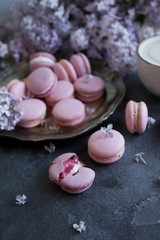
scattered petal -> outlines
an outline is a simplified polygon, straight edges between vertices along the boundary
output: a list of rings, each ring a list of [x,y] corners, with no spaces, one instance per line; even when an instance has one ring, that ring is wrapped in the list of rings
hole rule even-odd
[[[143,155],[145,154],[142,152],[139,153],[135,154],[135,158],[134,161],[138,163],[141,163],[146,164],[146,162],[142,156]]]
[[[151,125],[155,124],[155,120],[156,121],[154,118],[150,117],[148,117],[148,123],[147,121],[148,127],[149,129]]]
[[[77,231],[81,233],[81,232],[86,230],[86,226],[85,226],[83,221],[79,221],[81,222],[78,224],[73,224],[73,228]]]
[[[16,200],[15,204],[21,206],[19,205],[24,205],[26,202],[27,197],[23,194],[24,195],[18,195],[16,196]]]
[[[55,152],[55,148],[56,148],[54,144],[52,143],[50,143],[49,146],[44,146],[44,149],[50,153],[51,153]]]

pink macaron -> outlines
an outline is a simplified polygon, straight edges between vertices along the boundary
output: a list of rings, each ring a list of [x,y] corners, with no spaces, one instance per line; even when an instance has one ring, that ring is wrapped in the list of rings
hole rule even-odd
[[[74,84],[75,89],[76,93],[76,97],[82,101],[85,102],[92,102],[98,99],[103,96],[105,90],[105,86],[104,82],[100,77],[89,74],[87,74],[82,77],[78,78],[76,82]]]
[[[45,102],[50,106],[53,106],[54,105],[61,100],[71,98],[75,97],[74,96],[74,87],[72,83],[64,80],[60,81],[58,81],[56,89],[56,91],[55,91],[49,95],[49,96],[45,98]]]
[[[84,104],[80,101],[76,99],[72,98],[68,99],[67,99],[59,101],[53,108],[52,110],[52,114],[55,119],[59,125],[66,127],[70,126],[74,126],[80,123],[84,120],[85,116],[85,108]]]
[[[26,82],[27,87],[30,92],[34,94],[34,96],[38,97],[39,98],[43,98],[48,96],[56,89],[57,83],[57,77],[55,73],[50,69],[46,67],[40,67],[42,68],[38,68],[35,70],[27,77]]]
[[[137,102],[131,100],[127,103],[125,113],[126,125],[129,132],[133,134],[133,133],[137,132],[138,133],[143,133],[146,129],[148,121],[148,109],[146,105],[143,101],[137,103]]]
[[[112,127],[110,127],[111,124],[107,126],[107,128],[102,127],[101,130],[99,130],[93,133],[90,137],[88,141],[88,153],[91,158],[97,162],[101,163],[106,164],[112,163],[118,160],[123,156],[125,148],[125,142],[124,138],[121,133],[120,133],[117,131],[112,129]]]
[[[27,93],[27,91],[25,83],[17,79],[15,79],[10,82],[9,83],[6,87],[8,91],[9,92],[14,94],[14,98],[19,99],[20,99],[24,98]]]
[[[70,61],[74,67],[74,68],[76,71],[78,77],[80,77],[86,74],[90,74],[91,72],[91,66],[89,61],[85,54],[81,53],[77,53],[79,54],[75,54],[71,56]]]
[[[57,76],[59,80],[64,80],[68,81],[75,82],[77,78],[77,75],[75,70],[71,63],[67,60],[63,59],[61,60],[53,66],[53,69]]]
[[[77,194],[83,192],[89,188],[92,184],[94,180],[95,176],[95,172],[91,169],[83,166],[85,165],[80,161],[79,160],[78,156],[74,153],[65,153],[56,158],[52,163],[52,164],[49,169],[49,179],[58,185],[65,191],[70,193]]]
[[[30,71],[34,71],[36,69],[40,67],[46,67],[53,68],[54,65],[56,61],[56,58],[52,55],[48,53],[43,52],[39,52],[37,53],[36,53],[32,55],[31,54],[30,61]]]
[[[23,110],[24,108],[24,115],[21,120],[18,124],[20,126],[26,128],[31,128],[36,126],[40,124],[42,119],[44,119],[44,118],[46,114],[46,106],[44,102],[38,99],[27,99],[22,101],[16,106],[16,110],[19,111]]]

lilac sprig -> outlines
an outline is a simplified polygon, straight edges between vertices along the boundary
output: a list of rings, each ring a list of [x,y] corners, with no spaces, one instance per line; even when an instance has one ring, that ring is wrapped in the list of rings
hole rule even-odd
[[[0,90],[0,129],[2,130],[6,130],[10,131],[13,130],[16,125],[22,118],[24,114],[24,109],[19,112],[15,110],[15,106],[19,104],[20,100],[18,100],[14,98],[12,93],[9,93],[5,87],[1,87]]]
[[[113,125],[111,124],[109,124],[106,129],[106,127],[101,127],[101,129],[99,130],[101,130],[103,134],[102,135],[102,139],[109,137],[113,137],[114,136],[112,132],[109,131],[113,129]]]
[[[52,143],[50,143],[49,146],[44,146],[44,149],[50,153],[54,153],[56,148],[54,144]]]

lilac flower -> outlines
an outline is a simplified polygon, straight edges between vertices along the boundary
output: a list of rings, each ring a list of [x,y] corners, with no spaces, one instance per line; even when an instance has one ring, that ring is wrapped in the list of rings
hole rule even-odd
[[[112,130],[113,126],[112,124],[109,124],[106,129],[106,127],[101,127],[101,129],[99,130],[101,130],[103,134],[102,135],[102,139],[109,137],[113,137],[114,136],[112,132],[109,131]]]
[[[41,6],[45,8],[49,8],[54,9],[58,7],[59,1],[60,0],[41,0],[40,3]]]
[[[78,224],[73,224],[73,228],[77,231],[81,233],[81,232],[86,230],[86,226],[85,226],[83,221],[79,221],[81,222]]]
[[[54,144],[52,143],[50,143],[49,146],[44,146],[44,149],[50,153],[54,153],[55,152],[55,148],[56,148]]]
[[[9,54],[8,45],[7,44],[2,42],[1,40],[0,42],[0,58],[4,58]]]
[[[141,163],[146,164],[146,162],[142,156],[143,155],[145,154],[142,152],[139,153],[135,154],[135,160],[138,164],[140,161]]]
[[[147,124],[148,128],[152,125],[156,123],[155,122],[156,120],[154,118],[150,117],[148,117],[148,123],[147,121],[148,126]]]
[[[15,106],[21,101],[18,100],[13,98],[13,94],[9,93],[5,87],[1,87],[0,90],[0,129],[3,130],[9,130],[7,131],[13,130],[16,124],[20,121],[24,114],[24,108],[22,111],[18,112],[15,110]]]
[[[23,194],[24,195],[18,195],[16,196],[16,200],[15,204],[21,206],[19,205],[24,205],[26,202],[27,197]]]
[[[88,42],[89,36],[87,34],[85,29],[84,28],[80,28],[76,30],[77,31],[72,32],[70,39],[71,46],[75,49],[74,50],[78,52],[84,50],[88,47],[89,41]]]

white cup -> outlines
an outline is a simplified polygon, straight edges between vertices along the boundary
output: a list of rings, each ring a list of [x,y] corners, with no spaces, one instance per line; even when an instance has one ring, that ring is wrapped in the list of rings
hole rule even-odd
[[[158,35],[146,39],[144,40],[138,45],[137,50],[137,63],[138,73],[141,80],[145,87],[151,92],[157,96],[160,96],[160,35]]]

